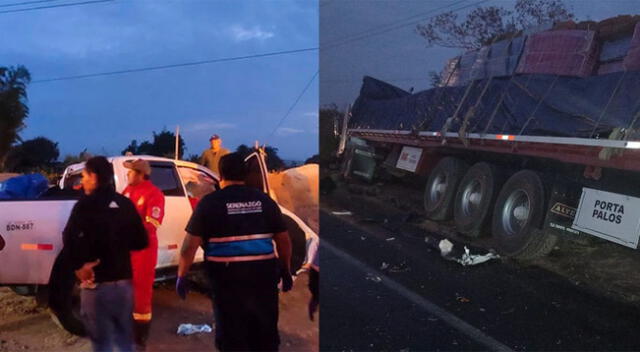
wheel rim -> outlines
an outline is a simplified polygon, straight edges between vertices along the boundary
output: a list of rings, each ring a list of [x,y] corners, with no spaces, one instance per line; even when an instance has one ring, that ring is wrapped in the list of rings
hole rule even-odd
[[[446,175],[443,173],[439,173],[434,179],[429,190],[429,195],[428,199],[430,204],[433,205],[437,204],[443,197],[446,190],[448,181]]]
[[[531,203],[529,196],[524,190],[516,190],[506,199],[502,212],[502,225],[507,235],[513,236],[519,234],[526,225],[529,219]]]
[[[476,213],[479,207],[482,200],[482,186],[478,180],[473,180],[464,187],[462,195],[462,211],[465,216],[469,217]]]

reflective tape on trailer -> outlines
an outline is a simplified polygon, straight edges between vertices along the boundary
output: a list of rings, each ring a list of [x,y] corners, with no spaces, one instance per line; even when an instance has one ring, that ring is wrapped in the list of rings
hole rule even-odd
[[[540,143],[600,147],[604,147],[626,149],[640,149],[640,141],[631,141],[617,140],[570,137],[554,137],[540,136],[518,135],[492,134],[468,133],[463,136],[468,139],[493,140],[500,140],[510,142],[519,142]],[[413,131],[403,130],[390,130],[368,129],[350,129],[351,133],[373,134],[386,135],[410,135]],[[442,137],[441,133],[432,131],[420,131],[417,136],[430,137]],[[451,138],[460,139],[459,134],[455,132],[448,132],[443,135],[447,138]]]

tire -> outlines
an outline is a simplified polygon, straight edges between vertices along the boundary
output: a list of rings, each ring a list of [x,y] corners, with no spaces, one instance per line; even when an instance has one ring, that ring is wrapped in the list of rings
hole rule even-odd
[[[484,162],[480,162],[472,166],[466,173],[460,182],[455,196],[453,216],[457,230],[461,233],[468,237],[477,238],[489,232],[493,206],[500,190],[500,186],[503,182],[502,173],[498,167]]]
[[[49,293],[48,302],[52,319],[56,323],[69,332],[75,335],[82,336],[86,336],[86,330],[80,318],[80,290],[72,268],[64,249],[63,249],[56,259],[53,266],[49,284]]]
[[[541,230],[545,215],[545,192],[543,184],[537,173],[529,170],[523,170],[510,177],[502,188],[497,198],[492,217],[492,234],[497,241],[497,250],[502,255],[519,259],[532,259],[546,254],[552,249],[556,241],[555,236],[547,234]]]
[[[468,164],[461,160],[453,157],[446,157],[440,160],[430,174],[425,188],[424,197],[424,201],[425,215],[432,220],[447,220],[451,219],[453,211],[453,201],[460,181],[468,168]]]

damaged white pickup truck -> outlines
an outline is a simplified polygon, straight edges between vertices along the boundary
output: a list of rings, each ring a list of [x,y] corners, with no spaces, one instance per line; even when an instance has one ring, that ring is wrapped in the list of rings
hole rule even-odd
[[[84,336],[84,328],[78,318],[78,307],[77,282],[63,255],[62,233],[70,213],[79,196],[79,192],[74,192],[73,187],[79,183],[84,163],[68,166],[60,182],[58,192],[50,192],[35,200],[0,200],[0,286],[9,286],[20,294],[34,294],[40,301],[48,303],[54,317],[67,331]],[[118,156],[109,158],[114,168],[114,179],[117,191],[122,192],[126,186],[126,171],[122,162],[139,158],[148,160],[152,168],[151,181],[165,194],[165,215],[163,223],[158,230],[159,245],[156,281],[174,277],[179,255],[179,249],[185,234],[184,230],[197,200],[209,193],[218,190],[219,177],[209,169],[194,163],[151,156]],[[304,261],[306,239],[316,235],[306,224],[290,211],[280,206],[287,225],[293,246],[292,261],[292,270],[298,270]],[[245,158],[250,173],[246,183],[263,191],[277,200],[269,187],[264,152],[260,150]],[[196,254],[196,261],[202,261],[202,249]]]

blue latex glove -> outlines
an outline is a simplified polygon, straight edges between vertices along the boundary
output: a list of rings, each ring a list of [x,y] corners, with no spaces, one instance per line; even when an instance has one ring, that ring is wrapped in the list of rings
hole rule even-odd
[[[183,300],[185,300],[187,295],[189,291],[189,285],[187,280],[184,276],[182,277],[178,277],[176,281],[176,292],[179,297]]]

